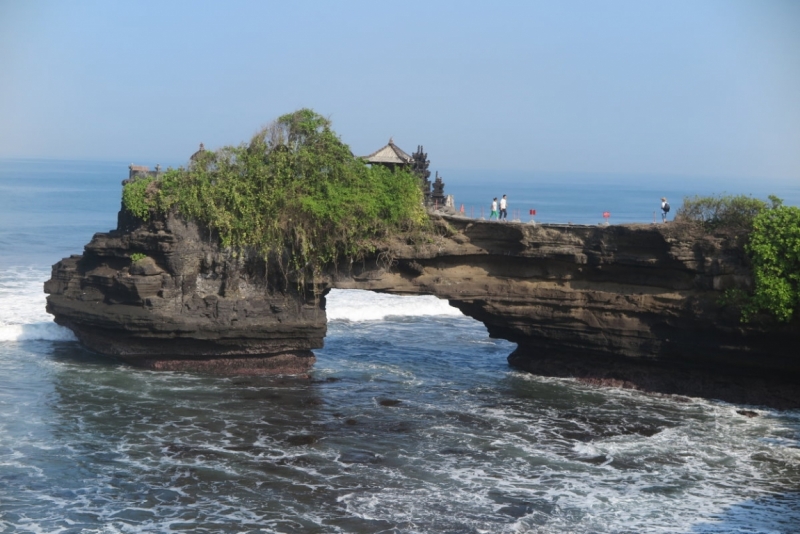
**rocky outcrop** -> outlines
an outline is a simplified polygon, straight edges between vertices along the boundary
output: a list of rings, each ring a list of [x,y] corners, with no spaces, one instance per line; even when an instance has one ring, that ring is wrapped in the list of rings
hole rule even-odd
[[[678,224],[654,225],[586,226],[507,224],[449,218],[441,220],[447,235],[424,245],[395,246],[391,270],[378,267],[335,277],[331,286],[411,294],[435,294],[485,324],[491,336],[516,342],[519,346],[509,357],[510,365],[542,375],[579,378],[597,384],[784,407],[800,407],[800,358],[796,357],[800,336],[800,323],[778,324],[767,319],[748,325],[741,324],[738,309],[719,304],[725,288],[748,288],[752,278],[738,237],[709,235],[695,226]]]
[[[202,235],[199,226],[172,216],[143,223],[121,213],[117,231],[96,234],[81,255],[67,258],[54,265],[51,279],[45,283],[48,312],[54,315],[56,322],[73,330],[81,342],[90,349],[145,367],[168,370],[185,369],[232,373],[303,373],[316,361],[311,349],[322,347],[327,325],[323,301],[284,277],[275,261],[247,257],[220,250],[213,235]]]
[[[748,286],[750,277],[742,249],[733,239],[710,236],[688,225],[555,226],[491,223],[452,218],[446,220],[451,236],[423,246],[400,246],[393,249],[393,269],[374,269],[334,278],[331,286],[401,293],[432,294],[447,299],[464,313],[485,323],[491,335],[520,344],[519,352],[610,355],[632,359],[713,366],[724,364],[736,368],[800,371],[793,342],[798,340],[797,324],[780,326],[769,322],[748,326],[740,324],[738,310],[719,305],[723,288]]]
[[[477,221],[456,217],[436,217],[436,234],[414,242],[396,242],[370,259],[331,268],[315,286],[304,286],[281,271],[279,263],[220,250],[214,237],[173,215],[143,224],[122,214],[117,231],[95,235],[82,254],[58,262],[46,287],[49,309],[58,323],[72,328],[87,347],[137,364],[162,369],[216,369],[239,372],[303,372],[314,362],[311,350],[322,346],[326,326],[324,293],[331,288],[364,289],[401,294],[434,294],[485,324],[490,334],[519,344],[509,360],[512,365],[544,374],[581,377],[595,382],[676,393],[715,395],[713,384],[720,377],[767,381],[766,389],[785,391],[768,384],[796,384],[800,375],[800,360],[795,356],[800,334],[798,323],[741,325],[737,310],[719,305],[723,288],[747,286],[750,276],[742,250],[734,238],[711,236],[685,225],[555,226]],[[135,252],[147,258],[132,261]]]

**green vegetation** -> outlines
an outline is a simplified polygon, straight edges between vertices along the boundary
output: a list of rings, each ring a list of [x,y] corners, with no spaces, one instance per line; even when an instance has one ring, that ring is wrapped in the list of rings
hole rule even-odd
[[[686,197],[676,215],[676,219],[701,223],[707,230],[715,230],[722,229],[734,232],[746,232],[751,230],[754,218],[765,210],[779,206],[783,202],[775,196],[769,196],[770,203],[750,196],[742,195],[733,196],[726,195],[724,196],[704,196]]]
[[[315,272],[341,257],[356,259],[375,248],[380,241],[395,233],[421,227],[427,219],[422,203],[422,194],[418,176],[404,170],[391,171],[380,166],[370,167],[356,157],[331,129],[330,121],[307,108],[280,117],[257,133],[248,143],[199,153],[187,168],[171,169],[157,179],[142,179],[126,184],[123,193],[123,204],[130,213],[146,221],[152,211],[164,213],[173,209],[217,232],[223,246],[238,250],[251,249],[265,256],[271,255],[282,260],[282,265],[298,272],[310,267]]]
[[[148,220],[151,207],[151,203],[148,198],[148,189],[154,180],[152,177],[146,178],[139,178],[125,184],[122,194],[123,204],[128,211],[134,215],[144,220]]]
[[[143,253],[137,253],[139,252],[131,254],[130,258],[133,263],[140,261],[147,257],[147,255]]]
[[[739,236],[744,240],[744,247],[752,268],[754,286],[753,291],[749,293],[741,289],[728,289],[721,300],[722,305],[733,305],[741,308],[741,320],[747,323],[761,313],[767,313],[782,322],[788,322],[800,309],[800,208],[783,206],[781,199],[771,195],[768,202],[748,196],[687,197],[677,214],[681,220],[701,223],[707,230],[727,233]]]
[[[755,290],[743,308],[742,320],[748,321],[758,312],[765,311],[773,315],[780,321],[788,322],[796,312],[800,311],[800,208],[780,205],[757,214],[753,221],[753,231],[745,248],[752,262]]]

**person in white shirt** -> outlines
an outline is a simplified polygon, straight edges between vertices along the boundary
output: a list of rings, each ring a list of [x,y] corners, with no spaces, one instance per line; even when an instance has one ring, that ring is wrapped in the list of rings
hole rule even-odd
[[[507,220],[507,198],[505,194],[501,198],[500,202],[500,206],[499,219],[502,220]]]
[[[495,196],[494,198],[491,205],[491,213],[489,219],[492,220],[493,218],[497,219],[498,217],[498,212],[497,199]]]

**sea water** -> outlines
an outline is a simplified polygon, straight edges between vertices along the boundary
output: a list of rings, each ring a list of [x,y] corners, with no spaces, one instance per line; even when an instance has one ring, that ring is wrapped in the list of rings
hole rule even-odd
[[[664,175],[647,176],[604,174],[529,173],[505,171],[461,171],[453,170],[442,173],[446,194],[453,194],[456,210],[464,209],[464,216],[489,219],[492,199],[507,195],[508,219],[529,223],[586,224],[661,223],[661,199],[666,197],[671,207],[667,220],[672,220],[684,199],[708,195],[749,195],[766,201],[771,194],[782,199],[786,205],[800,206],[800,178],[794,181],[785,181],[716,177],[695,177]]]
[[[0,161],[0,532],[85,532],[478,533],[482,532],[537,533],[791,533],[800,531],[800,412],[589,387],[567,379],[547,379],[512,370],[505,361],[515,345],[488,337],[485,328],[435,297],[400,297],[334,289],[328,297],[329,332],[310,377],[230,377],[139,370],[85,350],[46,314],[42,285],[57,259],[81,251],[94,232],[114,228],[126,164],[109,162]],[[457,197],[509,194],[510,206],[528,196],[564,206],[556,217],[590,224],[595,213],[580,221],[577,207],[585,199],[606,198],[608,184],[563,180],[486,186],[479,180],[459,185],[452,176],[446,189]],[[622,207],[650,202],[639,222],[662,196],[680,196],[680,191],[631,182],[617,193]],[[791,197],[797,189],[777,186],[771,191],[730,190],[726,192]]]

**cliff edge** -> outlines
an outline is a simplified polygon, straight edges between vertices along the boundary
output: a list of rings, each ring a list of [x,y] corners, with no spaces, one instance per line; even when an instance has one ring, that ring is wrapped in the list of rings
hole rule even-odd
[[[542,375],[577,378],[595,384],[782,407],[800,407],[800,360],[796,355],[800,334],[800,320],[785,325],[765,317],[748,325],[740,322],[740,309],[719,303],[725,288],[748,289],[752,278],[740,240],[736,236],[710,235],[695,225],[678,223],[604,226],[538,225],[480,221],[445,216],[438,221],[443,235],[424,245],[400,245],[393,248],[392,269],[378,268],[332,278],[331,287],[367,289],[404,294],[433,294],[446,299],[465,314],[484,323],[492,337],[507,339],[519,345],[509,358],[510,365]]]

